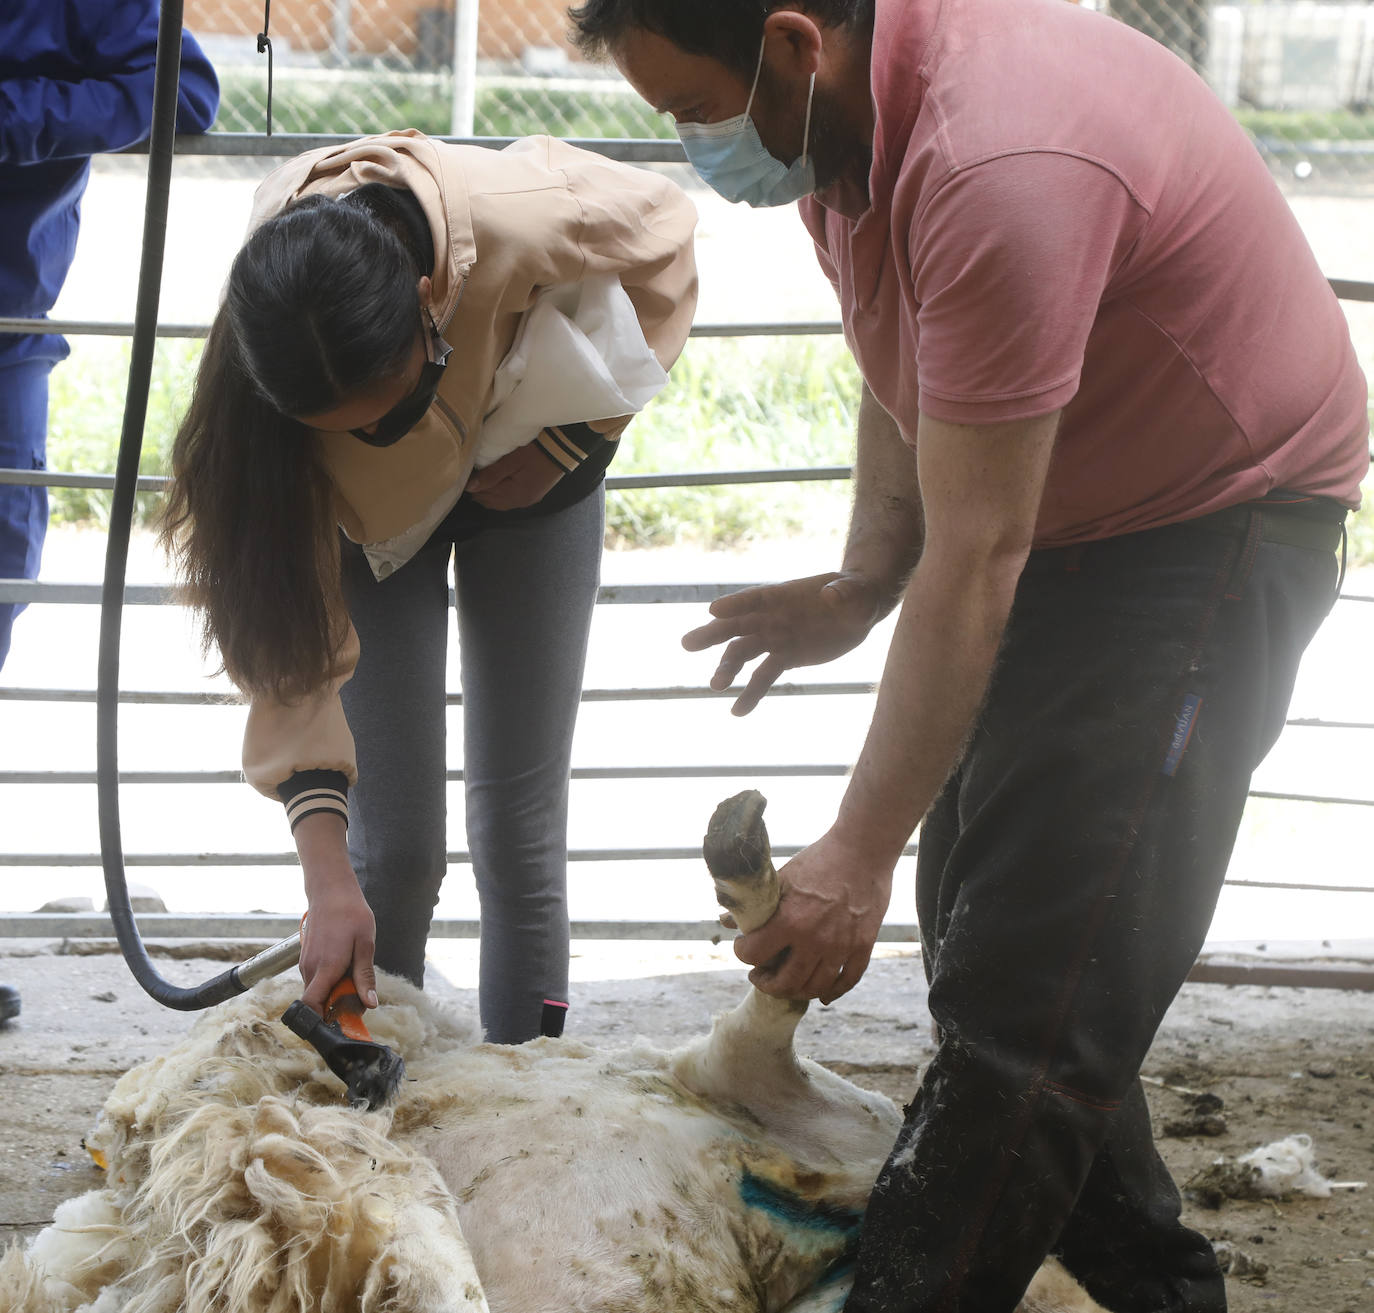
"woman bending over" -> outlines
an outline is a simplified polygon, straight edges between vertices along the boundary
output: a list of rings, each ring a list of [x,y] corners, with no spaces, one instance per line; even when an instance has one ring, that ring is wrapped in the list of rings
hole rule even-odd
[[[284,164],[259,187],[249,239],[236,257],[202,357],[193,401],[177,437],[164,533],[209,646],[250,701],[243,760],[248,782],[284,804],[300,856],[308,905],[301,960],[306,1002],[320,1012],[333,985],[350,975],[365,1003],[376,1004],[373,963],[422,984],[427,933],[446,868],[445,693],[449,558],[454,564],[461,666],[467,838],[481,906],[480,1017],[489,1040],[512,1043],[559,1030],[567,998],[566,834],[570,753],[603,539],[603,475],[634,405],[616,402],[615,374],[663,374],[683,348],[695,306],[694,209],[668,180],[543,137],[498,151],[444,144],[407,131],[317,150]],[[585,378],[567,342],[579,296],[595,302],[593,320],[620,324],[606,377]]]

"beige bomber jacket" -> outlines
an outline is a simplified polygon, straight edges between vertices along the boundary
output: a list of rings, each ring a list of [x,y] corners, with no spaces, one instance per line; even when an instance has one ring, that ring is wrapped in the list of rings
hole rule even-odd
[[[437,506],[448,507],[472,472],[474,446],[488,405],[494,373],[513,343],[522,317],[543,289],[598,274],[617,273],[636,311],[645,338],[665,370],[676,360],[686,340],[696,305],[695,210],[680,189],[663,177],[544,137],[525,138],[500,151],[442,143],[409,129],[312,151],[289,161],[264,179],[256,194],[250,230],[306,194],[341,195],[369,182],[409,188],[428,216],[435,253],[431,315],[453,350],[434,403],[418,427],[392,447],[374,448],[346,434],[315,434],[335,487],[338,521],[349,538],[364,545],[384,543],[434,519]],[[356,666],[359,642],[350,624],[331,684],[295,704],[257,696],[251,703],[243,748],[243,770],[250,784],[270,797],[298,771],[339,771],[352,783],[357,777],[355,749],[338,694]],[[615,438],[630,418],[610,416],[591,427]]]

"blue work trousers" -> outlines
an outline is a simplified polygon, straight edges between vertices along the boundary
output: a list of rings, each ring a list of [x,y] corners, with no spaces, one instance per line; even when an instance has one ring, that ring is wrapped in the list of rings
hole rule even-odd
[[[53,362],[46,359],[31,359],[0,367],[0,468],[24,471],[45,469],[49,377]],[[46,487],[0,483],[0,580],[36,580],[48,519],[48,497]],[[0,602],[0,669],[4,664],[10,648],[13,622],[24,604]]]
[[[1074,547],[1033,553],[1020,582],[994,678],[965,755],[921,827],[917,874],[918,914],[938,1045],[870,1201],[847,1313],[1011,1313],[1043,1258],[1055,1253],[1097,1300],[1117,1313],[1222,1313],[1227,1295],[1209,1243],[1180,1223],[1180,1195],[1155,1150],[1138,1075],[1154,1035],[1204,942],[1244,808],[1251,775],[1282,729],[1301,654],[1333,601],[1338,567],[1331,547],[1294,545],[1291,516],[1235,507],[1218,516]],[[1313,531],[1338,540],[1339,526]]]

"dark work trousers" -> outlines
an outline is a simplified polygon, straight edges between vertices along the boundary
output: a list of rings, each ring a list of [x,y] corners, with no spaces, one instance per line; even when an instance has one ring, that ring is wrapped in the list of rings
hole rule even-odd
[[[869,1203],[849,1313],[1011,1313],[1043,1258],[1053,1252],[1112,1313],[1219,1313],[1227,1307],[1223,1280],[1207,1240],[1179,1223],[1180,1196],[1155,1150],[1138,1075],[1154,1034],[1204,941],[1235,839],[1252,774],[1282,728],[1300,656],[1333,600],[1337,571],[1334,552],[1269,540],[1270,512],[1242,510],[1215,518],[1032,555],[1020,582],[994,677],[964,757],[922,825],[917,866],[918,914],[938,1045]]]
[[[46,358],[30,358],[0,368],[0,467],[24,471],[45,469],[49,377],[53,362]],[[46,487],[0,484],[0,579],[32,580],[37,577],[48,518],[48,496]],[[13,622],[24,604],[0,602],[0,669],[4,664],[10,647]]]
[[[341,693],[358,752],[359,782],[350,795],[349,855],[377,922],[376,965],[422,984],[426,939],[447,865],[445,672],[449,618],[448,565],[454,562],[461,669],[467,840],[479,895],[481,923],[480,1010],[484,1034],[492,1042],[519,1043],[539,1035],[543,1000],[567,1001],[569,938],[566,885],[568,789],[572,743],[602,550],[605,493],[599,488],[563,511],[473,528],[462,503],[413,559],[378,583],[360,548],[344,545],[344,593],[362,648],[356,672]]]

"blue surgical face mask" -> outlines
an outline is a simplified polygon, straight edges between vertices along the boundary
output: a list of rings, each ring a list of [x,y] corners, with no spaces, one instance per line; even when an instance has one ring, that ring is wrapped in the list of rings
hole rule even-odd
[[[810,77],[802,153],[789,167],[771,155],[764,146],[749,114],[761,73],[764,49],[761,43],[758,66],[743,114],[711,124],[678,124],[676,129],[691,164],[710,187],[731,202],[745,201],[753,207],[785,205],[813,193],[817,185],[814,166],[807,153],[815,74]]]

